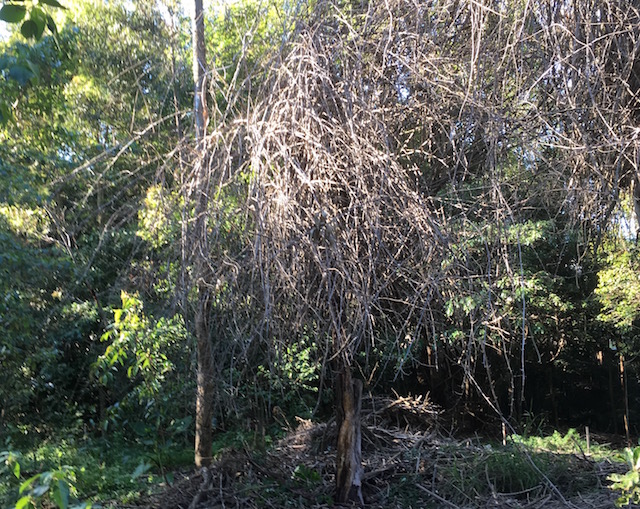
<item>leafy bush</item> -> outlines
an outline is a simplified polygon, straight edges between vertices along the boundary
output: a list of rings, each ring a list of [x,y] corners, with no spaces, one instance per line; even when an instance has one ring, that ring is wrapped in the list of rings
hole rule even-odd
[[[640,446],[633,449],[629,448],[625,448],[624,453],[624,459],[626,460],[629,470],[624,474],[612,474],[607,478],[613,482],[611,489],[620,490],[624,493],[616,500],[616,506],[619,507],[632,503],[636,504],[640,502]]]
[[[104,388],[110,391],[112,401],[106,420],[101,424],[105,430],[112,424],[130,424],[139,436],[142,424],[153,429],[152,436],[159,437],[163,435],[162,430],[176,434],[185,432],[183,421],[191,412],[183,405],[190,402],[193,389],[187,345],[189,338],[180,316],[156,319],[144,313],[142,301],[137,296],[122,292],[122,308],[114,310],[114,321],[108,331],[103,334],[102,339],[107,345],[105,351],[95,362],[93,368],[94,376]]]
[[[53,504],[60,509],[91,509],[91,503],[70,503],[78,495],[75,487],[76,477],[75,468],[66,465],[51,470],[47,470],[33,475],[21,482],[18,491],[19,498],[15,503],[15,509],[49,507]],[[2,451],[0,455],[0,462],[5,464],[5,468],[9,469],[17,480],[21,480],[21,471],[20,454],[10,451]]]

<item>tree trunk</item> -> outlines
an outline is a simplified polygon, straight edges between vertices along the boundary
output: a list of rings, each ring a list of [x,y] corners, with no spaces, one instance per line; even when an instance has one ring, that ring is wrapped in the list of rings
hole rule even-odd
[[[339,381],[337,385],[337,416],[338,434],[336,467],[337,503],[344,503],[352,501],[364,504],[361,489],[362,477],[361,426],[360,417],[362,393],[363,386],[361,380],[353,380],[349,367],[343,367],[339,376]]]
[[[207,113],[206,104],[206,89],[205,85],[206,71],[206,49],[204,35],[204,23],[203,0],[194,0],[194,14],[192,28],[193,64],[194,92],[194,117],[195,127],[196,149],[199,154],[202,151],[204,138],[206,130]]]
[[[636,173],[633,183],[633,199],[637,230],[636,231],[636,241],[637,243],[640,236],[640,174]]]
[[[624,401],[624,410],[623,419],[627,444],[628,447],[631,447],[630,433],[629,420],[629,402],[627,382],[627,377],[625,371],[625,364],[624,355],[620,351],[619,358],[619,368],[621,387],[623,395]]]
[[[195,226],[187,241],[193,257],[194,275],[198,291],[198,300],[195,318],[195,325],[197,364],[197,384],[196,407],[195,459],[196,467],[208,466],[211,462],[212,448],[212,426],[214,391],[214,367],[210,331],[211,310],[210,305],[210,291],[207,285],[208,265],[207,208],[207,190],[208,186],[207,167],[203,160],[205,147],[206,121],[205,81],[206,61],[206,53],[204,37],[204,25],[203,0],[195,0],[193,26],[194,117],[195,119],[196,167],[193,191],[195,220]]]
[[[214,386],[213,380],[214,370],[209,323],[210,317],[209,295],[205,288],[199,288],[199,299],[195,322],[197,358],[196,424],[195,443],[195,464],[198,468],[210,465],[212,458],[212,450],[213,430],[212,426]]]
[[[618,435],[618,416],[616,408],[617,407],[615,394],[614,383],[614,376],[612,362],[608,362],[608,379],[609,393],[611,413],[611,417],[613,424],[613,428],[614,434]]]

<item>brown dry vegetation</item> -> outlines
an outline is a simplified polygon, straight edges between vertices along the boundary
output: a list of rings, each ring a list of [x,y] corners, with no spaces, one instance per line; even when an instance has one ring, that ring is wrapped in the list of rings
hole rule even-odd
[[[383,375],[377,361],[370,361],[376,349],[386,351],[382,362],[397,375],[408,366],[426,368],[435,386],[444,369],[452,373],[442,394],[476,394],[493,411],[515,421],[523,417],[527,384],[527,358],[537,357],[538,364],[552,360],[565,343],[563,332],[531,338],[536,318],[527,301],[520,229],[540,218],[557,222],[559,228],[580,228],[584,239],[575,256],[580,259],[609,218],[621,192],[637,177],[638,141],[634,123],[638,106],[636,63],[638,10],[626,2],[584,3],[570,7],[544,0],[520,3],[446,1],[430,3],[390,0],[386,2],[318,2],[274,61],[256,98],[233,123],[220,118],[199,168],[208,168],[205,190],[210,199],[203,234],[213,233],[211,253],[203,253],[209,265],[196,284],[222,302],[208,319],[218,328],[215,364],[223,366],[239,363],[237,351],[229,357],[229,341],[236,341],[251,369],[251,354],[277,361],[278,353],[309,335],[317,342],[323,381],[337,392],[338,484],[345,487],[338,498],[350,499],[349,488],[359,486],[360,464],[358,417],[352,390],[357,376],[374,385]],[[269,399],[255,402],[261,415],[271,415]],[[564,318],[552,309],[544,319],[557,324]],[[210,384],[217,375],[206,373]]]
[[[551,363],[567,345],[563,326],[572,320],[556,309],[535,309],[522,295],[526,289],[523,255],[527,225],[546,220],[554,222],[555,234],[581,231],[575,259],[585,258],[622,195],[638,175],[637,84],[638,10],[628,2],[578,3],[570,8],[544,0],[520,3],[443,1],[426,4],[396,0],[348,4],[320,1],[273,58],[259,94],[247,103],[237,89],[216,92],[231,98],[227,110],[214,118],[202,167],[206,167],[207,223],[208,244],[206,277],[192,283],[207,287],[216,302],[209,319],[215,330],[214,358],[220,372],[209,374],[222,387],[224,366],[243,371],[240,379],[251,378],[255,358],[275,364],[280,349],[297,344],[304,335],[314,337],[324,385],[351,370],[368,383],[420,366],[443,395],[480,393],[480,399],[512,420],[522,418],[527,382],[526,364]],[[219,409],[236,407],[235,387],[217,393]],[[272,409],[258,402],[254,411],[269,416]],[[537,320],[544,324],[545,334],[533,336]],[[375,350],[384,351],[383,365],[376,365]],[[464,339],[446,336],[450,330],[463,331]]]
[[[447,435],[446,428],[452,423],[449,418],[427,401],[420,398],[369,398],[364,399],[363,449],[366,457],[363,491],[366,507],[373,509],[394,508],[481,508],[504,509],[563,508],[598,509],[613,508],[616,495],[607,488],[606,476],[622,468],[620,464],[578,453],[571,454],[529,450],[514,443],[489,445],[477,437],[457,440]],[[137,507],[176,509],[241,508],[334,508],[336,427],[334,422],[318,423],[299,419],[294,429],[267,451],[229,450],[219,456],[210,469],[199,473],[182,473],[174,485]]]
[[[278,352],[309,334],[317,341],[322,377],[336,392],[338,500],[360,498],[361,456],[356,374],[371,383],[382,375],[368,360],[376,348],[385,348],[387,364],[394,354],[396,377],[406,363],[427,365],[434,382],[443,367],[461,373],[450,377],[448,392],[477,393],[498,414],[520,420],[525,402],[527,349],[531,348],[526,298],[521,297],[522,321],[513,319],[511,301],[525,288],[521,236],[510,227],[534,219],[531,211],[572,226],[583,223],[585,246],[608,219],[620,193],[637,177],[638,143],[634,122],[638,105],[636,69],[639,11],[624,1],[565,6],[544,0],[520,3],[447,1],[428,3],[391,0],[384,2],[317,2],[307,20],[300,20],[289,44],[281,46],[254,102],[233,104],[217,117],[196,175],[198,240],[186,240],[200,263],[194,282],[207,305],[206,339],[215,325],[217,341],[203,377],[211,389],[221,381],[213,366],[233,365],[256,354],[277,361]],[[533,344],[539,363],[552,358],[564,338],[546,335]],[[438,342],[438,335],[452,327],[464,331],[465,340]],[[259,415],[271,415],[270,398],[255,401]],[[434,487],[416,483],[417,490],[438,500]],[[210,391],[222,408],[236,403],[224,400],[223,391]],[[373,461],[383,444],[364,453],[365,463]],[[484,245],[474,253],[474,232],[482,232]],[[426,343],[429,357],[415,356],[417,343]],[[246,111],[230,122],[230,113]],[[500,301],[509,286],[512,296]],[[229,341],[240,348],[230,353]]]

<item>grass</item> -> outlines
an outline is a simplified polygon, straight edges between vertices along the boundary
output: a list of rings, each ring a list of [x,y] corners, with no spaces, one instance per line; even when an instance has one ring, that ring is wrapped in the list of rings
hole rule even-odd
[[[607,460],[618,461],[619,452],[605,445],[591,444],[589,461],[585,461],[586,443],[573,428],[565,434],[556,431],[550,436],[512,436],[506,446],[489,444],[463,447],[453,446],[454,450],[444,453],[451,459],[444,461],[441,470],[441,491],[445,491],[452,500],[460,500],[463,493],[466,498],[483,497],[495,493],[508,494],[516,497],[529,497],[548,489],[549,482],[556,486],[565,496],[571,496],[597,490],[601,483],[594,466],[594,462]]]
[[[572,428],[567,431],[564,435],[556,430],[551,435],[545,436],[526,436],[514,435],[509,438],[514,443],[523,445],[526,449],[536,452],[545,451],[560,454],[570,454],[585,455],[587,452],[587,444],[586,439],[582,438],[578,432]],[[591,443],[589,449],[590,458],[597,462],[611,457],[620,452],[606,444]]]
[[[549,493],[552,485],[565,496],[569,497],[597,492],[607,480],[600,478],[595,464],[603,461],[620,462],[619,451],[605,445],[591,444],[590,455],[586,456],[586,441],[573,429],[564,434],[557,431],[547,436],[512,436],[506,445],[483,442],[479,440],[468,441],[443,440],[436,445],[420,443],[419,449],[412,448],[404,452],[401,462],[407,466],[416,465],[396,473],[390,482],[389,500],[402,506],[424,495],[424,491],[417,490],[416,486],[420,485],[450,502],[463,506],[474,506],[478,500],[485,500],[498,495],[516,499],[530,500],[540,498]]]

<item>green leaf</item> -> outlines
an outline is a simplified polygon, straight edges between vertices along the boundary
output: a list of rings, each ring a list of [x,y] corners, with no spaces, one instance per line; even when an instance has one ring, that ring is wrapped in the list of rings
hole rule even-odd
[[[21,494],[33,484],[35,480],[36,480],[42,475],[40,474],[36,474],[22,483],[19,489],[19,494]]]
[[[69,496],[70,492],[69,487],[67,482],[63,480],[58,480],[53,490],[52,497],[59,509],[67,509],[69,504]]]
[[[43,30],[46,25],[47,18],[47,14],[41,9],[37,7],[33,7],[29,13],[29,18],[34,21],[40,26],[41,26]]]
[[[636,447],[633,451],[633,461],[632,468],[635,470],[640,470],[640,447]]]
[[[55,22],[51,16],[47,16],[46,25],[50,32],[54,34],[57,34],[57,27],[55,23]]]
[[[29,19],[24,22],[21,27],[21,33],[26,38],[34,38],[38,41],[42,36],[47,23],[47,19],[48,17],[45,12],[34,6],[29,13]]]
[[[32,73],[35,78],[39,77],[40,73],[40,69],[38,65],[34,63],[30,60],[26,59],[25,63],[27,67]]]
[[[20,478],[20,464],[17,462],[16,462],[13,468],[13,472],[14,476],[18,479]]]
[[[9,4],[5,4],[0,10],[0,20],[2,20],[11,23],[17,23],[21,21],[25,16],[26,12],[26,7],[21,5]]]
[[[454,313],[454,304],[453,299],[451,299],[447,301],[445,308],[445,313],[447,317],[451,317]]]
[[[21,65],[13,65],[9,70],[9,77],[14,80],[18,82],[21,86],[25,86],[34,75],[30,70],[25,67]]]
[[[59,8],[66,9],[66,7],[65,7],[56,0],[39,0],[40,5],[41,4],[44,4]]]
[[[152,466],[148,463],[142,461],[138,466],[130,478],[135,479],[146,473],[151,467]]]
[[[31,501],[31,497],[29,496],[25,496],[21,498],[20,498],[16,504],[14,509],[23,509],[29,505]]]
[[[37,15],[38,14],[34,15],[35,8],[31,13],[31,17],[22,24],[21,28],[21,32],[24,37],[28,39],[33,38],[37,40],[41,39],[46,25],[46,17]]]
[[[38,30],[38,26],[36,22],[30,19],[24,22],[21,27],[20,31],[23,36],[28,39],[33,38],[37,39]]]

